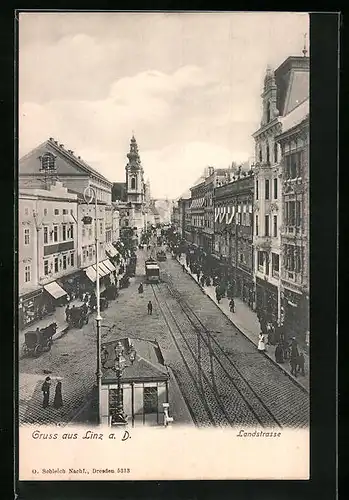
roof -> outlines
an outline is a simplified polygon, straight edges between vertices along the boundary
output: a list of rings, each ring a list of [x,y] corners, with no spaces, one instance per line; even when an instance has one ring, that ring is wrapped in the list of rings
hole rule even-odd
[[[105,353],[106,358],[102,368],[102,381],[106,383],[115,381],[117,377],[115,372],[110,368],[114,366],[115,360],[115,348],[119,341],[125,349],[122,355],[124,362],[124,366],[121,377],[121,382],[154,380],[161,381],[168,380],[169,376],[160,348],[156,341],[147,341],[142,339],[130,338],[125,338],[103,344],[102,348]],[[136,352],[136,358],[132,364],[129,355],[129,351],[131,344]]]
[[[58,144],[58,142],[49,137],[49,139],[30,151],[19,160],[19,171],[20,175],[39,174],[41,166],[38,158],[46,152],[50,152],[56,155],[57,173],[59,175],[70,174],[74,173],[82,175],[85,174],[93,175],[106,182],[112,184],[110,181],[84,161],[83,159],[76,155],[70,150],[66,150],[63,145]]]
[[[309,95],[309,58],[300,56],[289,56],[275,71],[275,79],[277,86],[277,108],[281,116],[288,114],[294,108],[306,99]]]
[[[309,115],[309,98],[308,98],[289,113],[280,119],[282,126],[282,133],[286,132],[299,124]]]

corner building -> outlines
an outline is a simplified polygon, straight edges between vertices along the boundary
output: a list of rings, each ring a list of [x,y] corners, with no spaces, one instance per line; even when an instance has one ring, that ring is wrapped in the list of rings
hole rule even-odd
[[[282,187],[281,154],[280,145],[276,138],[282,131],[282,117],[288,114],[306,99],[309,94],[309,58],[304,56],[290,56],[274,71],[268,67],[265,76],[262,96],[262,117],[260,127],[254,134],[256,163],[255,168],[254,207],[254,237],[253,241],[255,264],[256,306],[259,317],[276,325],[281,323],[281,296],[282,290],[281,275],[282,261],[281,248],[282,202]]]

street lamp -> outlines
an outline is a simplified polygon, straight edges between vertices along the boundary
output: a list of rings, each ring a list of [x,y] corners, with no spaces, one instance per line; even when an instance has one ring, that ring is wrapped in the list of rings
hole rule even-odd
[[[123,370],[133,364],[136,358],[136,351],[132,343],[130,345],[126,353],[123,344],[119,341],[114,348],[115,358],[112,365],[106,365],[108,358],[108,352],[104,345],[102,352],[102,364],[103,368],[107,370],[109,369],[116,373],[117,379],[117,403],[116,408],[113,412],[112,417],[112,424],[117,425],[126,425],[128,417],[124,414],[123,407],[123,398],[121,384],[121,378]],[[127,355],[130,361],[130,364],[126,364],[125,354]]]
[[[100,315],[100,301],[99,266],[99,248],[98,225],[98,211],[96,190],[90,186],[84,190],[84,196],[85,202],[89,205],[94,199],[95,203],[95,235],[96,257],[96,288],[97,310],[96,322],[97,332],[97,367],[96,372],[98,395],[98,420],[100,424],[101,390],[101,379],[102,375],[101,370],[101,321],[102,319]],[[88,224],[92,222],[92,218],[87,216],[83,218],[83,223]]]

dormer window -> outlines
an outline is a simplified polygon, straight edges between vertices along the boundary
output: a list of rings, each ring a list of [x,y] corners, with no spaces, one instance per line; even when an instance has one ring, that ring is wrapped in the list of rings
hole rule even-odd
[[[56,158],[53,154],[48,152],[49,153],[46,153],[40,158],[41,162],[41,169],[44,170],[55,170],[56,166],[55,165]]]

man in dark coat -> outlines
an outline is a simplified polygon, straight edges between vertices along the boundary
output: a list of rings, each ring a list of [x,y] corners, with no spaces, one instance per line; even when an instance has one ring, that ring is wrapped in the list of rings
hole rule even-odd
[[[42,386],[43,398],[43,408],[47,408],[49,404],[49,400],[50,390],[51,380],[49,376],[47,376]]]
[[[67,322],[69,322],[70,312],[70,305],[68,304],[65,310],[66,323]]]
[[[149,299],[149,301],[147,305],[148,315],[152,315],[153,308],[152,303]]]

